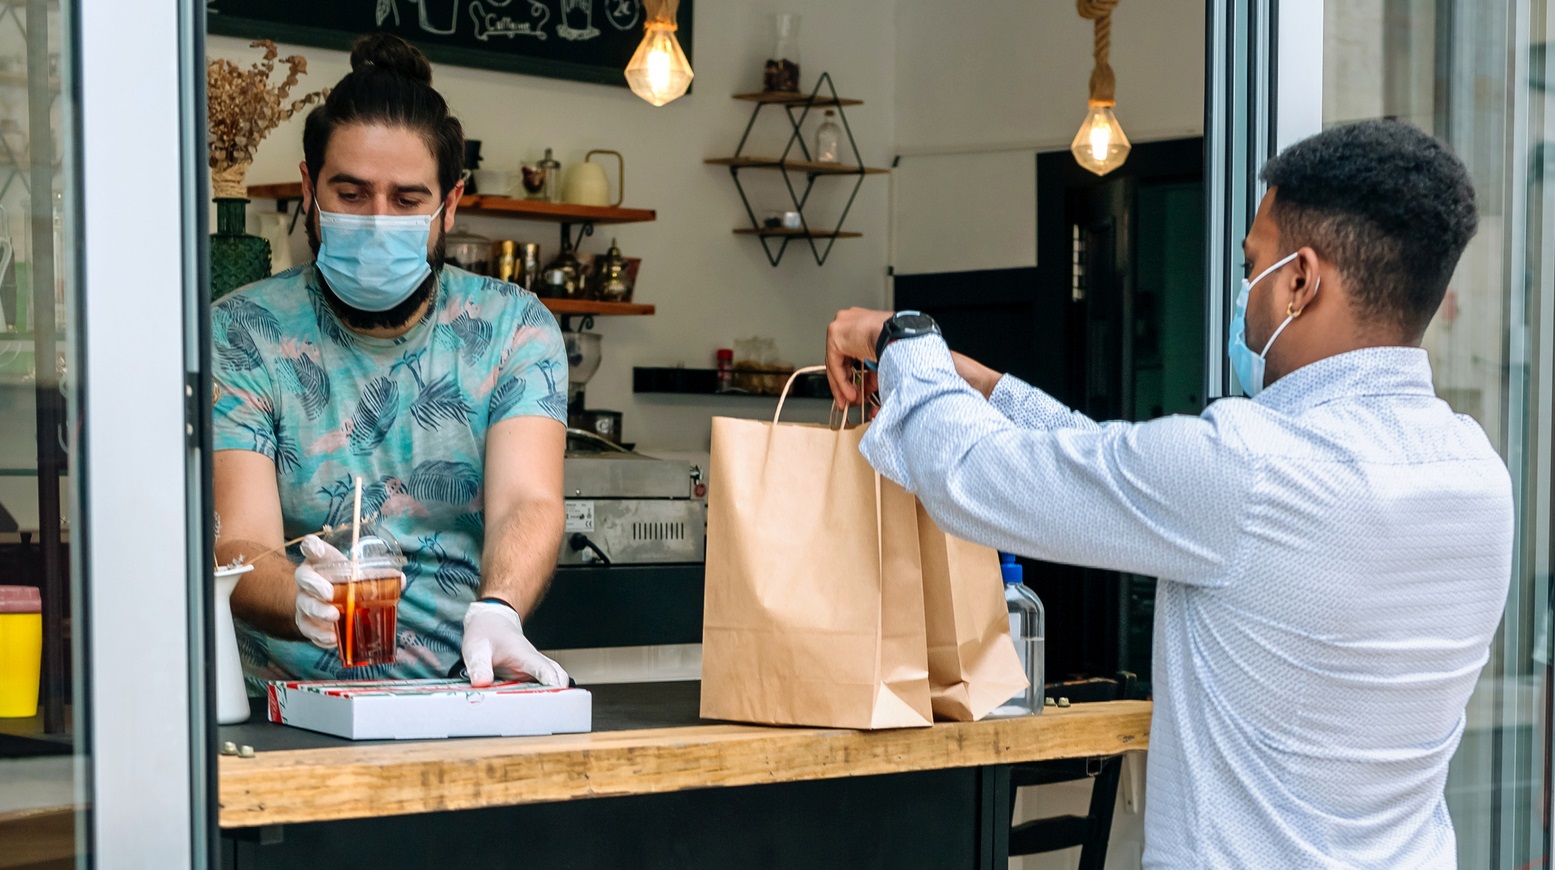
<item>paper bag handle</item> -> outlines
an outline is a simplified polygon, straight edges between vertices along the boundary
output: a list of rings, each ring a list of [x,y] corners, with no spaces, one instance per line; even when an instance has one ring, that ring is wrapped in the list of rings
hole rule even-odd
[[[826,368],[823,364],[796,369],[785,384],[775,411],[773,421],[774,426],[778,423],[782,411],[793,385],[800,376],[825,372]]]
[[[826,366],[822,365],[802,367],[794,371],[786,383],[781,393],[779,402],[775,411],[773,421],[774,426],[778,423],[784,406],[794,383],[801,376],[826,372]],[[845,428],[847,424],[847,418],[850,408],[844,408],[842,414],[841,427]],[[836,420],[837,407],[834,401],[832,408],[832,414],[828,425],[832,425]],[[865,408],[860,405],[860,425],[865,421]]]

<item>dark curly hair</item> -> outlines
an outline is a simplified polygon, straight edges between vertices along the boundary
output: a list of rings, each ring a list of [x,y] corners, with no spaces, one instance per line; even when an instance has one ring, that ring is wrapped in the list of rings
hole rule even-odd
[[[1459,258],[1478,227],[1475,194],[1465,166],[1444,144],[1410,124],[1391,120],[1373,120],[1339,126],[1302,140],[1267,162],[1260,177],[1274,190],[1270,213],[1287,248],[1310,246],[1339,270],[1362,318],[1402,330],[1411,340],[1419,340],[1440,304]]]
[[[464,133],[460,121],[450,114],[446,101],[432,86],[432,69],[426,57],[406,40],[385,32],[358,37],[353,46],[350,58],[352,70],[335,85],[323,103],[308,114],[303,135],[304,159],[311,177],[318,180],[329,139],[338,127],[351,124],[377,124],[404,128],[421,136],[437,160],[441,194],[446,197],[463,175]]]

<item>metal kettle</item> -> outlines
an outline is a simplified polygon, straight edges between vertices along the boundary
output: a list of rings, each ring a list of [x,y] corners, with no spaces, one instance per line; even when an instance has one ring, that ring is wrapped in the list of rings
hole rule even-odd
[[[630,274],[630,263],[622,254],[614,238],[608,253],[596,261],[593,294],[596,298],[611,302],[629,302],[634,288]]]

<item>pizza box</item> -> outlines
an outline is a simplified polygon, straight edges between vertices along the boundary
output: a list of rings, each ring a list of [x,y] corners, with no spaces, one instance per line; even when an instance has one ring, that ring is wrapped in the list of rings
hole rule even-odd
[[[267,687],[269,721],[357,740],[412,739],[485,736],[527,736],[590,732],[592,724],[592,695],[578,688],[558,688],[523,682],[500,682],[484,688],[473,688],[467,681],[450,679],[366,681],[270,681]]]

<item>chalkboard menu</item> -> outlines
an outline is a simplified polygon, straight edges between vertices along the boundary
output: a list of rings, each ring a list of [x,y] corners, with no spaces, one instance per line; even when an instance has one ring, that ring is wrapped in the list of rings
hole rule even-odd
[[[641,0],[206,0],[209,33],[298,44],[348,51],[354,38],[369,32],[386,31],[407,38],[436,63],[497,70],[625,87],[624,69],[643,36],[644,11]],[[680,0],[677,37],[689,59],[692,53],[692,0]]]

